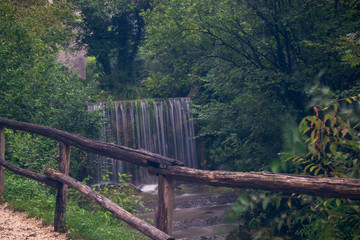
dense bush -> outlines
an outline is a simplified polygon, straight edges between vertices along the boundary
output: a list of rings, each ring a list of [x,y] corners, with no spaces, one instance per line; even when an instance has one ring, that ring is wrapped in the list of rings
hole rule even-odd
[[[6,1],[0,2],[0,42],[1,46],[0,53],[0,116],[16,120],[40,124],[82,135],[96,138],[101,118],[98,112],[91,112],[86,110],[86,102],[97,101],[99,94],[96,81],[84,82],[68,69],[57,62],[57,55],[60,49],[66,47],[74,38],[73,24],[79,20],[71,4],[64,0],[56,1],[52,4],[42,0],[30,1]],[[40,136],[8,130],[6,134],[6,159],[23,167],[40,172],[47,166],[54,167],[58,160],[58,150],[55,142]],[[71,175],[84,174],[85,160],[84,153],[74,149],[72,153],[73,162]]]
[[[360,235],[360,202],[347,199],[340,199],[324,198],[293,194],[289,195],[256,193],[252,192],[240,197],[231,217],[240,221],[244,226],[243,231],[250,233],[254,238],[263,239],[307,239],[358,239]],[[310,115],[304,118],[300,124],[299,129],[302,134],[307,136],[305,142],[307,151],[302,154],[295,154],[296,151],[283,153],[285,164],[293,165],[286,169],[296,173],[324,177],[360,178],[360,164],[359,160],[360,144],[359,120],[353,121],[349,117],[355,115],[350,111],[358,108],[358,97],[352,97],[333,102],[324,107],[318,105],[313,107],[314,115]],[[338,110],[340,104],[342,107]],[[348,111],[340,111],[345,109]]]

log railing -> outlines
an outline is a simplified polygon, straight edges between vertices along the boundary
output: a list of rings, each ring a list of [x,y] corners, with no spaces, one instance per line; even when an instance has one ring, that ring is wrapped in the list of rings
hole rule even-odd
[[[243,172],[211,171],[188,168],[179,161],[146,151],[133,149],[125,147],[93,140],[63,131],[39,125],[15,121],[0,117],[0,196],[4,194],[5,168],[58,189],[55,211],[54,227],[56,231],[63,231],[63,221],[66,211],[67,186],[71,187],[79,191],[111,212],[117,217],[136,229],[153,239],[171,239],[172,218],[174,195],[174,180],[180,180],[215,186],[224,186],[234,188],[242,188],[306,194],[316,196],[360,200],[360,179],[338,178],[325,178],[285,174],[277,174],[265,172]],[[70,159],[70,151],[71,145],[86,151],[124,161],[148,168],[150,174],[158,175],[158,203],[156,208],[155,219],[156,228],[127,212],[109,200],[89,188],[85,185],[68,176]],[[59,172],[49,168],[45,172],[46,176],[17,167],[5,161],[5,127],[39,134],[59,141],[60,151]]]
[[[0,157],[1,159],[5,159],[5,127],[4,127],[0,125]],[[5,169],[4,167],[0,165],[0,196],[2,196],[4,192],[5,176]]]

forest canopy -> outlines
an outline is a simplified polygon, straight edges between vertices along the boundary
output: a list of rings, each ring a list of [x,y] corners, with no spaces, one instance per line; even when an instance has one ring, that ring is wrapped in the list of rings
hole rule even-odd
[[[150,9],[143,12],[146,25],[146,37],[140,53],[145,57],[149,73],[143,84],[154,96],[163,97],[191,95],[195,104],[194,110],[199,126],[199,137],[206,143],[208,166],[217,168],[223,164],[235,170],[252,170],[262,168],[275,158],[282,149],[284,122],[298,121],[307,113],[309,104],[319,98],[321,91],[328,89],[323,99],[334,99],[358,95],[359,79],[359,56],[356,52],[359,48],[359,10],[360,4],[356,1],[262,1],[239,0],[211,1],[169,0],[171,1],[155,1]]]

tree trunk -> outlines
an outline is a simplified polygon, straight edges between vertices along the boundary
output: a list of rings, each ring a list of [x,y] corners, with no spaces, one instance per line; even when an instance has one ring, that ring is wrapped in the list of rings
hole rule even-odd
[[[107,210],[111,212],[115,216],[120,219],[124,221],[131,226],[136,229],[153,239],[158,240],[170,240],[174,239],[167,234],[163,232],[146,222],[140,219],[126,211],[120,207],[110,200],[106,198],[90,188],[90,187],[58,171],[49,168],[45,170],[45,174],[51,178],[69,186],[79,191],[89,198],[96,202]]]

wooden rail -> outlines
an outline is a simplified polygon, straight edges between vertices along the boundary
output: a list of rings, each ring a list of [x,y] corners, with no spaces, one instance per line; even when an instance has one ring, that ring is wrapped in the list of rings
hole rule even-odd
[[[20,130],[35,133],[64,143],[81,149],[90,152],[119,160],[128,162],[145,167],[152,166],[158,166],[159,164],[168,165],[175,165],[184,166],[184,164],[177,160],[168,158],[158,154],[143,150],[139,150],[117,145],[113,144],[110,144],[90,139],[60,130],[39,125],[11,120],[1,117],[0,118],[0,126],[10,128],[16,130]]]
[[[66,200],[64,201],[60,196],[63,192],[63,186],[69,186],[79,191],[92,200],[97,202],[101,206],[112,213],[117,217],[136,229],[155,240],[173,240],[174,238],[148,223],[140,219],[123,209],[107,198],[96,192],[86,185],[76,180],[61,172],[49,168],[45,170],[45,174],[49,177],[20,168],[1,159],[0,160],[0,164],[10,170],[16,173],[37,181],[41,182],[58,189],[58,193],[56,203],[54,226],[54,231],[63,231],[62,218],[65,214]]]
[[[225,187],[264,190],[279,192],[283,192],[303,194],[322,197],[333,198],[343,198],[355,200],[360,200],[360,179],[342,178],[330,178],[309,176],[286,174],[278,174],[266,172],[239,172],[217,171],[210,171],[176,166],[172,166],[167,169],[149,168],[149,172],[154,175],[157,174],[165,176],[169,178],[184,181],[195,182],[215,186],[223,186]]]
[[[5,127],[4,127],[0,125],[0,158],[5,159]],[[1,197],[4,193],[5,175],[5,168],[2,166],[0,166],[0,195]]]
[[[140,231],[153,239],[169,239],[167,240],[174,239],[165,233],[154,227],[150,224],[138,218],[120,207],[110,200],[93,190],[88,186],[58,171],[49,168],[45,170],[45,174],[51,178],[63,183],[79,191],[92,200],[97,202],[100,205],[107,210],[111,212],[118,218],[124,221],[134,228]]]
[[[153,239],[171,239],[172,218],[174,195],[174,180],[180,180],[215,186],[223,186],[235,188],[243,188],[305,194],[324,197],[345,198],[360,200],[360,179],[338,178],[324,178],[307,176],[261,172],[246,172],[208,171],[184,167],[182,162],[143,150],[137,150],[125,147],[93,140],[63,131],[39,125],[15,121],[0,117],[0,197],[4,192],[4,167],[15,172],[58,189],[54,223],[55,231],[63,231],[63,221],[66,211],[67,186],[69,186],[78,190],[111,212],[117,217]],[[156,228],[130,214],[109,200],[74,179],[68,177],[70,158],[70,150],[71,146],[77,147],[86,151],[149,168],[149,173],[158,176],[158,204],[156,208]],[[45,172],[46,176],[17,167],[5,161],[5,127],[39,134],[59,141],[60,151],[59,172],[48,168]]]

